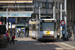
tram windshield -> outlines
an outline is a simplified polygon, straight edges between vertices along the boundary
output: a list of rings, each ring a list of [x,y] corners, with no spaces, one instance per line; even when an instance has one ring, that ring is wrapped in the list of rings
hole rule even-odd
[[[40,31],[54,31],[54,22],[42,22],[40,25]]]

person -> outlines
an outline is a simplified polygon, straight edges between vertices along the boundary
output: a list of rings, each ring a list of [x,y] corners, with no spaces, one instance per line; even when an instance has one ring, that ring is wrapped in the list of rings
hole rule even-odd
[[[65,30],[63,30],[63,40],[65,40]]]
[[[20,32],[19,30],[17,34],[18,36],[19,38],[20,36]]]
[[[15,40],[14,42],[15,36],[15,32],[13,32],[10,44],[13,42],[13,46],[15,44]]]
[[[60,28],[58,28],[57,33],[57,39],[59,39],[60,35]]]
[[[60,35],[59,36],[59,31],[57,31],[57,39],[59,39]]]
[[[10,39],[8,33],[8,29],[6,32],[7,42],[9,45],[9,41]]]
[[[73,40],[71,39],[72,35],[71,30],[68,34],[68,40]]]

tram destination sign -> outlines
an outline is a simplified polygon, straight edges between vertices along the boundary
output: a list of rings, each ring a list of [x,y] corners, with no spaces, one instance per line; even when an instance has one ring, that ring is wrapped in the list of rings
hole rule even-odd
[[[44,20],[41,22],[55,22],[52,20]]]

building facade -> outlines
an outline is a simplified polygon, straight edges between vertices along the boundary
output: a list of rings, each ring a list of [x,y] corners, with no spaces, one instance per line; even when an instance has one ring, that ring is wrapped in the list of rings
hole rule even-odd
[[[39,6],[40,8],[40,12],[41,16],[47,16],[52,18],[53,14],[53,0],[33,0],[34,8],[34,13],[38,14],[37,13],[39,14]]]
[[[64,10],[64,0],[0,0],[0,16],[4,17],[8,17],[9,19],[9,23],[10,23],[12,19],[13,21],[12,20],[13,28],[14,28],[18,29],[16,28],[24,29],[24,22],[28,23],[27,20],[28,22],[30,18],[32,13],[40,14],[39,13],[39,6],[40,8],[40,13],[42,17],[50,17],[52,20],[53,16],[53,6],[55,6],[55,17],[57,21],[57,27],[60,27],[60,5],[62,2],[62,10]],[[73,0],[67,0],[67,31],[74,30],[75,20],[75,16],[74,18],[75,14],[75,1]],[[9,28],[11,28],[11,25],[9,25]],[[8,8],[8,12],[7,10]],[[64,17],[63,15],[62,17]],[[64,18],[63,19],[64,21]]]
[[[16,29],[15,33],[17,31],[17,27],[18,28],[21,30],[19,31],[24,30],[25,26],[24,28],[25,23],[27,23],[27,27],[26,25],[27,29],[29,25],[28,24],[29,18],[30,20],[31,15],[33,12],[33,0],[0,0],[0,16],[5,17],[7,18],[8,16],[9,26],[9,31],[11,27],[11,24],[10,24],[12,20],[12,27],[15,31]]]
[[[55,17],[57,20],[58,27],[60,24],[60,3],[63,3],[63,0],[10,0],[12,1],[8,0],[0,0],[0,16],[4,17],[8,17],[9,18],[9,22],[11,22],[12,18],[13,19],[12,23],[14,24],[13,28],[23,28],[24,30],[24,25],[23,20],[25,22],[30,19],[32,13],[36,13],[39,14],[39,8],[40,6],[40,10],[41,16],[46,17],[50,17],[52,20],[53,16],[53,6],[55,6]],[[11,26],[8,27],[11,28]],[[7,10],[8,8],[8,12]]]
[[[75,40],[75,0],[67,0],[67,26],[68,24],[67,29],[69,33],[69,31],[72,32],[72,40]]]
[[[60,4],[62,4],[62,11],[64,8],[64,1],[62,0],[54,0],[55,12],[55,17],[57,20],[57,27],[60,27]]]
[[[53,6],[55,6],[55,19],[57,19],[58,26],[60,23],[60,4],[62,3],[63,5],[63,0],[33,0],[34,8],[33,14],[34,13],[38,14],[37,13],[39,14],[39,6],[40,8],[40,13],[42,17],[50,17],[51,20],[53,17]]]
[[[67,19],[68,29],[70,29],[70,31],[74,29],[74,27],[75,23],[74,25],[75,21],[74,23],[75,17],[75,0],[67,0]]]

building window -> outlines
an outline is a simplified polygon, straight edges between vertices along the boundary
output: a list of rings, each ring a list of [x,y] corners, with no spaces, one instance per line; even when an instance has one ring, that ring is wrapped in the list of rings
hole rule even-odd
[[[72,11],[70,14],[70,21],[72,18],[71,19],[72,16]]]
[[[46,3],[46,8],[49,8],[49,3]]]
[[[67,8],[69,8],[69,1],[67,4]]]
[[[74,20],[75,18],[75,12],[74,14]]]
[[[58,19],[57,14],[56,12],[56,19]]]
[[[59,14],[59,23],[60,21],[60,12]]]
[[[33,11],[33,9],[31,8],[25,8],[25,11]]]
[[[74,2],[72,2],[72,8],[74,8]]]
[[[42,3],[42,7],[45,8],[46,8],[46,3]]]
[[[67,19],[71,18],[69,16],[69,11],[67,14]],[[68,19],[67,21],[69,21]]]
[[[61,2],[59,2],[59,8],[60,10],[60,6]]]
[[[44,8],[48,8],[46,9],[51,8],[53,7],[53,4],[51,3],[45,2],[47,3],[42,3],[42,7]]]
[[[39,2],[36,2],[36,6],[37,8],[39,4],[37,3]]]
[[[38,2],[38,6],[41,7],[40,4],[40,2]]]
[[[57,7],[57,1],[56,3],[56,9]]]
[[[48,9],[46,9],[46,14],[48,14]]]
[[[52,4],[50,2],[49,7],[50,8],[52,8]]]
[[[62,3],[62,9],[64,9],[64,3]]]
[[[39,3],[40,7],[42,7],[42,2]]]
[[[74,9],[75,7],[75,2],[74,4]]]
[[[72,8],[72,3],[71,1],[70,8]]]
[[[34,4],[30,3],[16,3],[16,6],[32,6]],[[14,5],[15,5],[15,4],[14,3]]]

